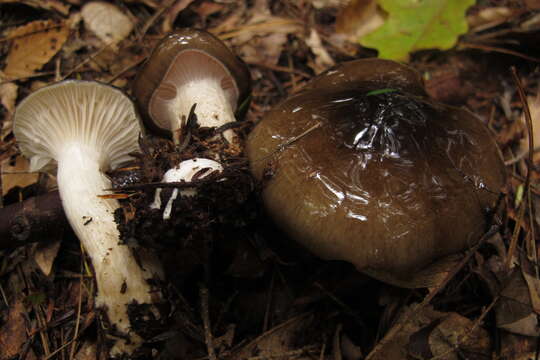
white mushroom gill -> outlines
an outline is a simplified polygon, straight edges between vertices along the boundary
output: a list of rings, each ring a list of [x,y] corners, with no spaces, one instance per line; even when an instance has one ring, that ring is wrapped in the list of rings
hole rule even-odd
[[[164,122],[158,119],[167,119],[168,124],[162,124],[162,128],[169,128],[174,135],[173,139],[177,144],[179,141],[179,130],[182,126],[183,118],[187,119],[192,105],[196,104],[195,112],[199,126],[207,127],[218,127],[235,121],[234,113],[238,99],[238,89],[233,77],[227,68],[218,60],[202,51],[194,50],[186,50],[178,54],[165,75],[160,85],[155,91],[149,104],[149,114],[157,122]],[[232,142],[234,137],[234,131],[227,130],[223,133],[228,142]]]
[[[127,309],[129,304],[151,304],[156,296],[147,280],[155,275],[140,267],[128,246],[119,242],[119,233],[114,218],[114,212],[119,206],[117,200],[100,197],[112,184],[102,171],[116,167],[130,158],[129,154],[138,150],[138,138],[141,131],[138,118],[130,100],[118,90],[96,82],[66,81],[39,90],[29,96],[17,107],[14,120],[14,132],[23,154],[31,159],[32,172],[49,166],[56,160],[58,169],[57,178],[60,195],[67,218],[91,260],[95,274],[97,289],[96,305],[104,309],[111,325],[119,332],[125,335],[127,339],[120,339],[112,346],[111,355],[131,353],[143,340],[132,331]]]

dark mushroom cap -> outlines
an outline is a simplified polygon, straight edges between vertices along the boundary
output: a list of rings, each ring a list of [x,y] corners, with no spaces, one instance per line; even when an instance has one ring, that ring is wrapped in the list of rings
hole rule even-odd
[[[218,78],[231,104],[233,111],[246,100],[250,92],[251,82],[249,70],[244,62],[231,51],[223,42],[213,35],[203,30],[185,28],[174,31],[163,38],[156,47],[149,58],[140,70],[134,83],[133,90],[139,109],[147,126],[160,133],[166,133],[170,132],[165,106],[163,104],[174,100],[178,87],[184,82],[211,76]]]
[[[505,181],[505,169],[500,153],[488,129],[468,111],[436,103],[426,97],[418,74],[410,68],[390,61],[372,59],[351,61],[336,67],[312,81],[304,90],[283,102],[268,113],[248,137],[247,150],[253,174],[263,182],[263,200],[270,215],[289,235],[323,258],[349,261],[362,271],[382,280],[399,285],[407,284],[414,273],[439,258],[462,250],[476,243],[486,229],[487,221],[486,210],[492,208]]]

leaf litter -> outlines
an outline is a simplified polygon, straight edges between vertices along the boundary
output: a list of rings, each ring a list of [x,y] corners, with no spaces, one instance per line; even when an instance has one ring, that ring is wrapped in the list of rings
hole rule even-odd
[[[471,358],[488,358],[493,351],[514,360],[534,356],[536,347],[539,284],[536,257],[532,257],[531,243],[536,243],[537,212],[531,211],[539,202],[537,159],[531,164],[525,153],[526,124],[519,120],[524,109],[508,68],[516,65],[528,96],[535,97],[540,79],[527,36],[536,33],[534,5],[508,0],[473,6],[467,13],[471,28],[451,51],[416,51],[417,43],[398,52],[421,72],[433,96],[473,110],[496,134],[511,175],[495,234],[465,256],[451,261],[431,278],[430,288],[413,290],[396,289],[358,275],[350,266],[321,261],[290,245],[286,238],[266,219],[255,196],[257,187],[249,177],[244,157],[216,142],[208,129],[194,129],[191,141],[180,155],[169,141],[147,134],[143,153],[128,171],[111,173],[124,206],[117,218],[125,240],[160,250],[169,278],[170,316],[165,327],[154,332],[146,347],[160,358],[222,358],[226,359],[307,358],[430,358],[453,359],[468,353]],[[40,13],[39,21],[19,15],[19,25],[7,28],[0,43],[1,66],[5,74],[0,89],[2,128],[2,199],[5,207],[48,191],[55,180],[34,173],[29,181],[11,177],[26,170],[18,157],[10,122],[14,104],[34,89],[65,77],[107,80],[128,91],[139,66],[168,28],[191,26],[209,29],[226,41],[248,64],[255,80],[252,101],[242,130],[244,134],[271,106],[301,88],[312,77],[333,63],[377,54],[372,50],[335,35],[345,27],[354,34],[355,22],[369,22],[380,14],[359,9],[356,1],[255,2],[187,1],[134,1],[103,3],[123,10],[133,27],[120,35],[107,32],[101,38],[86,19],[84,25],[74,20],[83,7],[78,1],[14,2],[25,9],[30,5]],[[10,339],[1,356],[23,356],[30,358],[105,358],[102,324],[93,306],[91,271],[71,231],[65,231],[50,243],[4,250],[0,274],[1,314],[0,340]],[[181,160],[221,150],[230,170],[225,181],[198,184],[200,197],[175,202],[171,222],[163,223],[161,214],[147,209],[155,189],[146,185],[160,180],[164,171]],[[514,229],[519,228],[511,268],[506,266]],[[389,15],[376,21],[391,19],[391,0],[375,4]],[[55,38],[56,48],[29,53],[31,46],[38,50]],[[534,101],[530,101],[534,135],[536,114]],[[466,17],[460,12],[449,20],[461,23]],[[454,40],[428,47],[447,48]],[[521,201],[514,201],[520,187],[524,189]],[[530,192],[525,189],[527,173],[531,178]],[[389,50],[376,46],[384,57]],[[494,340],[500,339],[500,349],[495,349]],[[164,188],[162,197],[173,191]]]

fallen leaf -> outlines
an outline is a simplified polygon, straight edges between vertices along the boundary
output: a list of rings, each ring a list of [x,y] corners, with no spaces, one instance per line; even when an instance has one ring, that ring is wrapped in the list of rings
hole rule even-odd
[[[18,86],[14,83],[8,82],[0,85],[0,104],[4,107],[6,111],[2,123],[2,127],[0,131],[0,139],[4,140],[6,136],[10,134],[12,129],[12,118],[15,108],[15,104],[17,96]],[[2,80],[2,75],[0,72],[0,83]]]
[[[10,305],[7,321],[5,323],[0,329],[0,359],[9,359],[20,354],[21,349],[23,345],[27,340],[26,327],[24,317],[25,310],[22,301],[19,300]]]
[[[529,360],[537,358],[538,350],[538,339],[534,337],[530,337],[518,335],[502,331],[500,334],[501,338],[500,343],[500,348],[501,348],[498,359],[525,360]]]
[[[476,0],[379,0],[379,4],[388,14],[388,18],[384,24],[374,31],[364,36],[359,40],[362,46],[378,49],[380,58],[406,61],[410,53],[417,50],[435,48],[444,50],[450,48],[456,44],[458,36],[467,31],[467,23],[465,17],[465,12],[469,6],[474,4]]]
[[[409,318],[407,322],[403,324],[404,318],[411,308],[405,307],[397,322],[394,326],[401,326],[400,330],[387,342],[377,345],[366,359],[370,360],[405,359],[411,358],[418,359],[428,359],[435,358],[443,360],[459,360],[458,354],[466,358],[477,358],[489,357],[491,346],[489,335],[482,327],[473,328],[474,322],[456,313],[447,313],[435,311],[431,306],[427,306],[417,311],[413,317]]]
[[[351,39],[349,40],[357,39],[373,31],[384,24],[386,16],[382,10],[377,4],[377,0],[351,0],[338,14],[336,18],[336,32],[341,34],[348,35]]]
[[[540,9],[540,0],[524,0],[525,5],[530,9],[532,10],[536,10]]]
[[[500,292],[500,298],[495,307],[496,321],[497,327],[501,328],[513,333],[529,336],[536,336],[540,335],[538,325],[538,321],[531,305],[527,284],[519,271],[515,271],[511,274],[511,278],[506,281],[507,286]]]
[[[312,0],[310,1],[314,8],[319,9],[330,7],[335,7],[344,6],[350,1],[348,0]]]
[[[333,59],[329,54],[323,45],[320,37],[317,31],[312,27],[309,37],[305,41],[315,56],[315,61],[313,64],[309,64],[316,74],[319,74],[330,67],[335,65],[335,61]]]
[[[86,340],[82,345],[80,349],[76,354],[74,358],[74,360],[93,360],[97,359],[97,350],[96,352],[97,345],[95,342]]]
[[[305,333],[314,323],[315,319],[313,315],[308,313],[293,318],[269,330],[248,344],[244,346],[230,357],[231,360],[244,360],[256,355],[262,358],[279,358],[288,359],[293,358],[297,360],[307,360],[313,358],[304,349],[299,349],[295,347],[295,341],[301,334],[305,335]],[[317,346],[316,355],[320,352],[319,344]],[[295,350],[302,350],[294,357],[291,355],[298,352]]]
[[[122,12],[119,8],[112,4],[98,1],[94,1],[85,4],[82,9],[81,13],[85,26],[97,36],[100,40],[106,44],[111,45],[117,44],[128,36],[133,29],[134,25],[129,17]]]
[[[69,14],[70,5],[67,5],[58,0],[0,0],[0,3],[21,3],[34,8],[47,10],[50,11],[55,11],[61,14],[61,15],[66,16]]]
[[[45,242],[36,244],[34,255],[34,260],[41,271],[45,276],[49,276],[51,273],[53,264],[56,257],[60,248],[61,242],[60,240],[56,240],[51,242]]]
[[[419,347],[415,342],[409,343],[409,339],[411,335],[419,331],[423,328],[431,324],[436,320],[441,318],[446,314],[433,310],[432,306],[427,306],[417,311],[414,316],[405,323],[404,322],[408,313],[415,306],[419,306],[415,304],[403,307],[402,311],[397,320],[394,326],[400,326],[400,329],[390,340],[377,344],[365,360],[407,359],[408,353],[415,353],[418,351],[412,349]],[[393,331],[390,328],[389,332]],[[411,341],[416,340],[411,338]]]
[[[33,184],[37,182],[38,178],[38,173],[28,173],[29,163],[27,159],[21,156],[17,156],[15,160],[15,164],[10,165],[10,158],[4,160],[1,167],[2,171],[2,193],[5,194],[10,190],[16,186],[25,187]]]
[[[6,76],[12,78],[27,77],[33,74],[37,70],[50,61],[55,54],[59,51],[67,39],[69,33],[69,29],[65,22],[56,22],[52,20],[39,21],[32,22],[17,28],[8,34],[8,38],[13,40],[6,61],[6,65],[4,72]]]
[[[216,3],[208,1],[205,1],[193,9],[199,16],[203,17],[207,17],[223,10],[226,7],[222,4]]]
[[[534,97],[528,97],[527,101],[528,103],[532,122],[533,132],[532,131],[534,146],[535,148],[540,146],[540,89]],[[520,142],[520,153],[527,153],[529,150],[529,135],[527,130],[527,126],[524,113],[523,113],[520,119],[522,125],[524,130],[524,135]],[[540,161],[540,153],[533,154],[533,159],[535,163]]]
[[[472,31],[479,31],[499,25],[507,21],[516,14],[516,12],[507,7],[488,7],[481,10],[471,15],[467,16],[467,21]]]
[[[165,34],[173,30],[173,24],[181,11],[188,7],[194,0],[177,0],[168,10],[164,16],[164,19],[162,25],[162,30]]]
[[[440,321],[430,334],[428,340],[431,352],[437,359],[444,360],[456,360],[464,358],[489,358],[491,353],[491,343],[489,335],[487,331],[480,327],[473,328],[474,322],[456,313],[451,313]]]
[[[245,24],[241,25],[227,33],[219,36],[222,39],[232,38],[233,44],[239,45],[237,52],[239,56],[249,63],[272,65],[277,64],[282,51],[283,47],[287,42],[287,35],[297,33],[302,31],[302,26],[297,20],[274,16],[271,13],[265,1],[258,1],[253,8],[250,14],[246,15],[249,19]]]

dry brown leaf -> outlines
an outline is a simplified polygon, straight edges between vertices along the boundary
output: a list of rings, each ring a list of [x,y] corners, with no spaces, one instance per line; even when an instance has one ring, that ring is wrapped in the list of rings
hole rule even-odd
[[[86,340],[82,345],[80,349],[76,354],[74,358],[74,360],[96,360],[97,358],[97,350],[96,352],[97,345],[95,342]]]
[[[309,37],[305,39],[306,44],[308,45],[315,56],[315,62],[307,64],[313,69],[316,74],[319,74],[330,67],[335,65],[335,61],[333,59],[329,54],[324,46],[323,47],[322,41],[317,31],[312,27]]]
[[[528,103],[532,121],[533,131],[533,139],[535,148],[540,146],[540,89],[534,97],[528,97],[527,101]],[[526,130],[527,128],[525,120],[525,116],[526,115],[522,114],[521,119],[521,123],[526,132],[520,142],[520,152],[528,152],[529,148],[529,141],[528,143],[529,136]],[[533,157],[535,163],[540,161],[540,153],[535,153]]]
[[[411,307],[403,307],[402,311],[398,318],[396,324],[393,326],[401,326],[400,331],[391,339],[382,346],[377,345],[367,357],[368,360],[407,359],[407,354],[418,346],[414,343],[409,344],[409,340],[410,336],[430,324],[434,321],[443,317],[445,313],[440,312],[433,310],[431,306],[427,306],[417,311],[413,317],[403,324],[404,319],[413,306],[418,306],[413,304]]]
[[[258,0],[250,13],[245,16],[250,19],[244,24],[239,26],[228,33],[220,35],[221,39],[232,39],[233,44],[238,45],[237,52],[246,62],[271,65],[277,64],[284,45],[287,41],[287,34],[297,34],[302,32],[302,26],[297,20],[273,16],[266,2]]]
[[[112,4],[98,1],[94,1],[85,4],[82,9],[81,13],[85,26],[97,36],[103,43],[113,45],[118,43],[127,37],[133,29],[134,25],[129,17],[122,12],[119,8]]]
[[[511,9],[507,7],[488,7],[481,10],[471,15],[467,16],[467,21],[470,27],[470,31],[476,32],[479,31],[496,26],[505,22],[517,13]]]
[[[5,194],[11,189],[17,186],[24,187],[36,183],[38,179],[38,173],[27,173],[29,167],[29,163],[27,159],[21,156],[17,156],[14,166],[9,164],[9,159],[4,160],[1,167],[2,171],[2,193]]]
[[[524,0],[525,4],[528,8],[532,10],[536,10],[540,9],[540,0]]]
[[[225,5],[208,1],[206,1],[193,8],[193,10],[201,17],[206,17],[216,13],[224,9]]]
[[[45,242],[36,244],[34,252],[34,260],[41,271],[45,276],[49,276],[51,273],[53,264],[56,257],[60,248],[61,242],[60,240],[56,240],[51,242],[47,241]]]
[[[385,14],[377,4],[377,0],[351,0],[338,14],[336,20],[336,32],[340,34],[347,35],[350,41],[356,42],[358,38],[373,31],[382,25],[385,20]]]
[[[14,112],[15,108],[15,104],[17,96],[18,86],[14,83],[8,82],[0,85],[0,104],[6,109],[6,113],[2,122],[2,127],[0,130],[0,139],[4,140],[7,135],[11,132],[12,128],[12,116]],[[2,75],[0,72],[0,81],[2,81]]]
[[[501,348],[498,359],[525,360],[529,360],[537,358],[538,338],[518,335],[502,331],[504,332],[500,332],[501,340]]]
[[[56,22],[49,19],[44,21],[34,21],[23,26],[16,28],[8,34],[8,38],[13,40],[6,61],[6,65],[4,72],[7,77],[14,78],[22,78],[30,76],[37,70],[50,61],[53,56],[59,51],[67,39],[69,32],[69,28],[65,22]]]
[[[172,31],[174,22],[178,16],[180,12],[189,6],[194,0],[177,0],[170,8],[165,15],[162,24],[162,31],[165,33]]]
[[[529,336],[539,336],[538,321],[531,305],[528,287],[522,275],[519,271],[515,271],[511,274],[511,278],[506,281],[507,286],[500,293],[501,297],[495,306],[496,322],[498,327],[513,333]]]
[[[535,267],[532,261],[528,259],[526,255],[522,253],[520,257],[520,261],[522,274],[526,282],[528,287],[531,304],[533,310],[536,314],[540,314],[540,280],[537,275]],[[540,336],[540,327],[538,330]]]
[[[302,349],[295,348],[294,340],[307,331],[313,324],[316,318],[311,314],[303,314],[289,320],[284,323],[277,326],[263,334],[239,350],[230,357],[231,360],[244,360],[256,355],[262,358],[266,357],[279,359],[281,358],[286,359],[293,358],[297,360],[307,360],[313,358],[308,355],[302,355]],[[300,355],[293,357],[293,354]]]
[[[482,354],[489,357],[491,345],[488,333],[480,327],[473,328],[475,324],[470,320],[456,313],[445,313],[436,311],[430,306],[425,306],[404,324],[401,324],[411,308],[404,308],[395,326],[402,326],[400,330],[392,339],[380,346],[376,346],[372,352],[368,355],[367,359],[372,360],[403,359],[409,358],[422,359],[435,358],[443,360],[455,360],[460,359],[456,353],[463,354],[465,358],[477,358],[472,356]]]
[[[59,13],[64,16],[68,16],[69,12],[70,5],[67,5],[58,0],[0,0],[0,3],[21,3],[31,7],[52,11],[55,11]]]
[[[8,318],[5,324],[0,329],[0,359],[9,359],[19,354],[23,345],[27,340],[27,337],[24,314],[25,310],[22,301],[19,300],[9,306],[9,311]]]
[[[437,359],[444,360],[458,360],[464,358],[490,358],[491,343],[489,335],[487,331],[480,327],[473,328],[474,324],[472,321],[456,313],[451,313],[440,321],[429,335],[428,341],[431,352]]]
[[[350,0],[312,0],[310,1],[313,6],[314,7],[318,9],[330,7],[338,7],[345,6],[348,2],[349,4]]]

